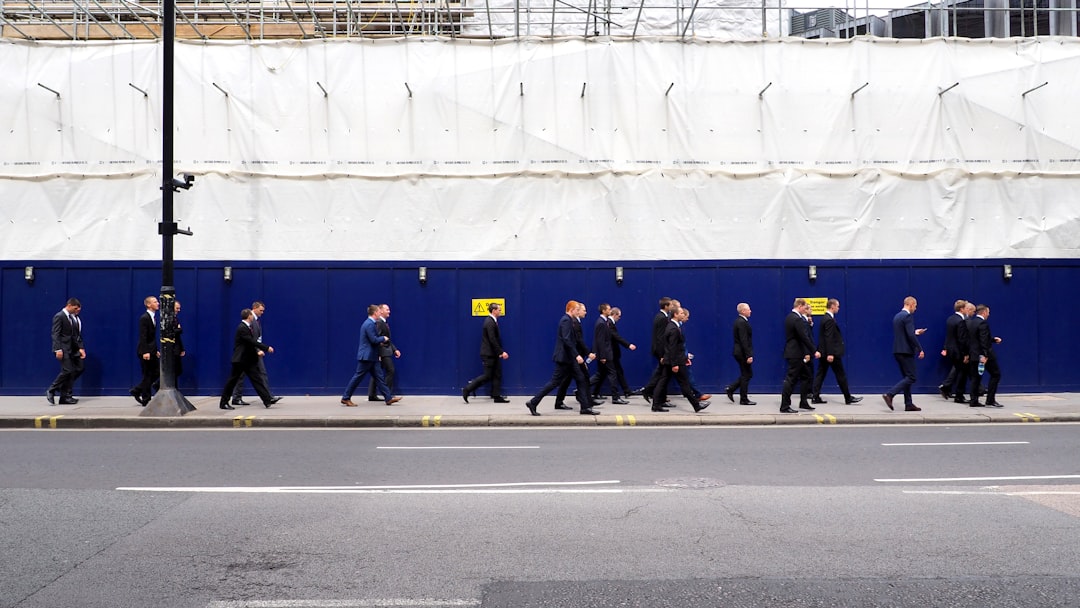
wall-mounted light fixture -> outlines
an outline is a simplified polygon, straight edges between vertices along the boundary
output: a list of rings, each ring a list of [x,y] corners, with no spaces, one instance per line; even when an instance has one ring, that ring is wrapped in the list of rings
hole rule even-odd
[[[35,272],[33,266],[26,266],[24,269],[24,278],[28,284],[32,285],[35,279]]]
[[[808,268],[808,277],[810,281],[815,281],[817,278],[817,269],[816,265],[810,265]]]
[[[233,268],[230,266],[225,266],[223,270],[223,278],[226,283],[231,283],[233,276]]]
[[[621,266],[616,266],[615,269],[615,278],[617,285],[622,285],[624,278],[624,268]]]
[[[427,281],[427,270],[428,270],[426,266],[422,266],[418,268],[418,280],[421,285],[426,285]]]
[[[1007,280],[1011,279],[1013,275],[1012,265],[1006,263],[1003,267],[1003,279]]]

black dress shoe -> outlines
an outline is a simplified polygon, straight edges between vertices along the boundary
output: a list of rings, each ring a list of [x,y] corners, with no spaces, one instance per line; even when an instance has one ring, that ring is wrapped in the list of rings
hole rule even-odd
[[[812,399],[812,403],[817,404],[825,404],[828,402],[827,401],[819,397],[815,397]]]
[[[590,399],[590,404],[594,407],[598,407],[604,404],[605,400],[592,399],[591,401]]]
[[[890,410],[894,410],[893,400],[893,396],[888,394],[883,394],[882,397],[886,404]]]
[[[76,404],[77,400],[70,398],[62,398],[60,399],[59,399],[58,403],[63,405]]]
[[[799,405],[799,409],[807,410],[812,411],[816,409],[808,403],[804,403]]]
[[[647,401],[645,402],[651,403],[652,399],[652,393],[648,393],[642,392],[642,397]]]
[[[742,405],[749,406],[756,405],[757,403],[748,399],[746,400],[740,400],[739,404]]]
[[[845,399],[845,404],[852,405],[852,404],[856,404],[862,401],[864,397],[858,396],[852,396],[852,397],[846,400]]]
[[[798,411],[789,407],[782,407],[780,410],[781,413],[798,413]]]
[[[493,399],[494,403],[504,404],[506,403],[510,403],[510,400],[504,397],[497,397]]]
[[[969,402],[969,407],[984,407],[984,405],[978,401],[977,400],[973,400]]]
[[[666,408],[673,409],[677,406],[671,402],[667,401],[661,406]]]
[[[944,399],[948,399],[952,396],[947,387],[943,385],[939,385],[938,389],[940,393]]]
[[[985,404],[986,407],[1002,408],[1005,407],[1001,404],[995,401],[987,401]]]
[[[129,393],[137,402],[142,403],[141,393],[138,388],[130,388]]]
[[[905,406],[905,411],[921,411],[921,408],[913,404],[910,404]]]
[[[222,402],[219,404],[219,408],[225,410],[231,410],[236,409],[230,405],[226,402]]]
[[[278,403],[283,398],[279,396],[273,396],[269,401],[264,403],[264,407],[268,408],[272,405]]]
[[[582,415],[598,415],[601,413],[591,408],[585,408],[580,411],[581,416]]]
[[[538,416],[542,415],[537,412],[537,404],[530,400],[524,405],[528,408],[532,416]]]
[[[702,401],[694,405],[694,411],[699,412],[705,409],[710,405],[710,401]]]
[[[378,397],[373,397],[369,396],[368,399],[369,402],[376,402],[383,401],[383,399]]]
[[[961,396],[959,396],[954,399],[954,403],[960,404],[964,404],[969,403],[967,399]]]
[[[558,410],[571,410],[575,408],[573,408],[564,404],[555,404],[555,409]]]
[[[666,408],[661,406],[662,407],[653,406],[652,408],[651,406],[651,411],[656,412],[667,412],[670,410]]]
[[[246,402],[241,398],[235,398],[230,402],[234,406],[246,406],[251,404],[247,402]]]
[[[730,401],[734,403],[734,397],[735,387],[731,386],[727,386],[725,390],[725,394]]]
[[[55,393],[51,390],[47,390],[46,393],[46,398],[50,405],[55,405]]]
[[[611,403],[614,404],[623,405],[631,403],[627,400],[623,398],[619,397],[614,397],[616,398],[613,398]]]
[[[463,388],[461,392],[463,399],[465,403],[468,403],[469,393],[470,392],[466,389],[468,388]]]

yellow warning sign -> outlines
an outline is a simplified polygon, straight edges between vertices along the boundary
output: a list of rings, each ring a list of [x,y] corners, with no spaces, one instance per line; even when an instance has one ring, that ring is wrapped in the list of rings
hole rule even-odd
[[[822,297],[808,297],[804,298],[811,307],[811,315],[816,316],[825,315],[827,308],[827,304],[828,298]]]
[[[488,308],[489,304],[494,303],[499,305],[502,311],[502,315],[505,316],[507,312],[504,298],[481,298],[477,299],[472,299],[471,316],[486,316],[490,314]]]

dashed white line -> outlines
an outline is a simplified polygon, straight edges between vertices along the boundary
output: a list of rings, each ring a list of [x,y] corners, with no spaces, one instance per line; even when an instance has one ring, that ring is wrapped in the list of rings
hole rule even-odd
[[[993,445],[1025,445],[1031,443],[1027,441],[1006,441],[992,442],[989,441],[985,442],[933,442],[911,443],[882,443],[881,445],[886,447],[903,446],[970,446]]]
[[[663,488],[638,488],[596,487],[617,485],[622,483],[616,479],[595,481],[542,482],[522,482],[478,484],[397,485],[375,486],[270,486],[256,487],[252,486],[158,487],[117,487],[116,491],[149,492],[228,493],[258,493],[262,494],[279,493],[368,494],[433,494],[437,493],[460,494],[531,494],[582,493],[605,494],[628,493],[660,493],[669,491]]]
[[[385,450],[503,450],[526,449],[539,449],[540,446],[377,446],[376,449]]]
[[[964,477],[942,478],[892,478],[874,479],[874,481],[884,483],[906,483],[939,482],[974,481],[1005,481],[1028,480],[1072,479],[1079,479],[1080,475],[1045,475],[1043,476],[1007,476],[985,477]]]
[[[258,600],[236,601],[215,601],[208,604],[208,608],[444,608],[471,607],[480,605],[479,600],[459,599],[389,599],[349,600]]]

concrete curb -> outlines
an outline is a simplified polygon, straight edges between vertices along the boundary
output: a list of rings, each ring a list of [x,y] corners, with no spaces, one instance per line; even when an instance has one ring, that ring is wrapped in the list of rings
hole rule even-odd
[[[524,427],[670,427],[707,426],[712,427],[842,425],[923,424],[1080,423],[1080,413],[1066,413],[1039,415],[1003,412],[980,412],[965,415],[899,413],[847,414],[758,414],[718,415],[681,413],[657,414],[603,414],[596,416],[462,415],[338,416],[271,416],[245,415],[162,417],[79,415],[0,416],[0,428],[11,429],[71,430],[86,429],[120,429],[311,428],[445,428]]]

